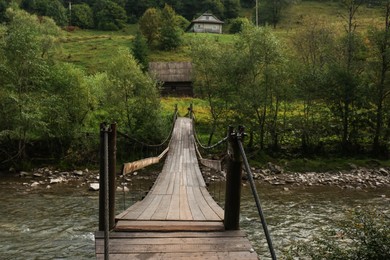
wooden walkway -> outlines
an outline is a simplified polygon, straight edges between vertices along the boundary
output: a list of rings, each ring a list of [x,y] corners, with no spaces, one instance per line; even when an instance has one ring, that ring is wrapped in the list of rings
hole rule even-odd
[[[212,199],[207,190],[197,161],[191,120],[186,118],[178,118],[175,125],[166,160],[163,169],[152,188],[144,199],[136,203],[117,216],[115,229],[110,236],[110,259],[258,259],[243,231],[224,231],[223,219],[224,215],[223,209]],[[104,243],[103,232],[96,232],[96,259],[104,259]]]

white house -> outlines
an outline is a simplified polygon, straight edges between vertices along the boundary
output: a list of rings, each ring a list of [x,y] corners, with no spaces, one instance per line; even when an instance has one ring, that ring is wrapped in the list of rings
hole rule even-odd
[[[222,32],[222,26],[224,23],[212,14],[207,12],[206,12],[199,17],[193,20],[192,20],[189,31],[191,32],[208,33],[217,33],[221,34]]]

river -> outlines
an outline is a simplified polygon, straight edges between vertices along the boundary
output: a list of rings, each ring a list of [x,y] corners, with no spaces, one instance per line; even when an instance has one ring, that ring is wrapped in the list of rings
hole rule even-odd
[[[97,228],[98,222],[98,193],[89,191],[87,186],[80,182],[73,182],[57,184],[45,187],[32,188],[22,182],[27,181],[20,178],[0,177],[0,259],[94,259],[94,232]],[[389,211],[390,189],[351,190],[334,187],[290,187],[286,189],[280,186],[259,185],[258,190],[275,248],[278,255],[294,241],[301,239],[310,239],[311,235],[317,234],[322,228],[331,226],[334,220],[341,218],[348,209],[361,206],[375,207]],[[244,185],[242,192],[242,206],[241,223],[242,229],[246,231],[255,249],[264,259],[268,258],[269,254],[249,185]],[[133,184],[129,193],[117,192],[117,213],[131,205],[136,199],[140,199],[150,185],[150,181],[140,181]],[[225,183],[217,182],[210,185],[209,190],[216,200],[223,201],[224,193],[223,188]]]

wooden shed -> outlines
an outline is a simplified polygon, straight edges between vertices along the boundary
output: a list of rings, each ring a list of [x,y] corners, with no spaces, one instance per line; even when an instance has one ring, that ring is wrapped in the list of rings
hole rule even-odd
[[[220,20],[212,14],[207,12],[205,12],[199,17],[193,20],[192,21],[188,31],[192,32],[203,33],[217,33],[221,34],[222,32],[222,26],[224,22]]]
[[[149,73],[162,83],[162,87],[161,92],[162,95],[185,96],[193,96],[192,77],[192,62],[149,62]]]

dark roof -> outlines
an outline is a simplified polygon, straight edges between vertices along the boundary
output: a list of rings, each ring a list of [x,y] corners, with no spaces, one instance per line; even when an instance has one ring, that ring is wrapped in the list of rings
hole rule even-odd
[[[149,72],[153,75],[159,80],[165,82],[188,82],[192,81],[192,62],[149,62]]]
[[[224,22],[220,20],[212,14],[207,12],[206,12],[200,16],[192,21],[191,23],[203,23],[220,24],[224,24]]]

